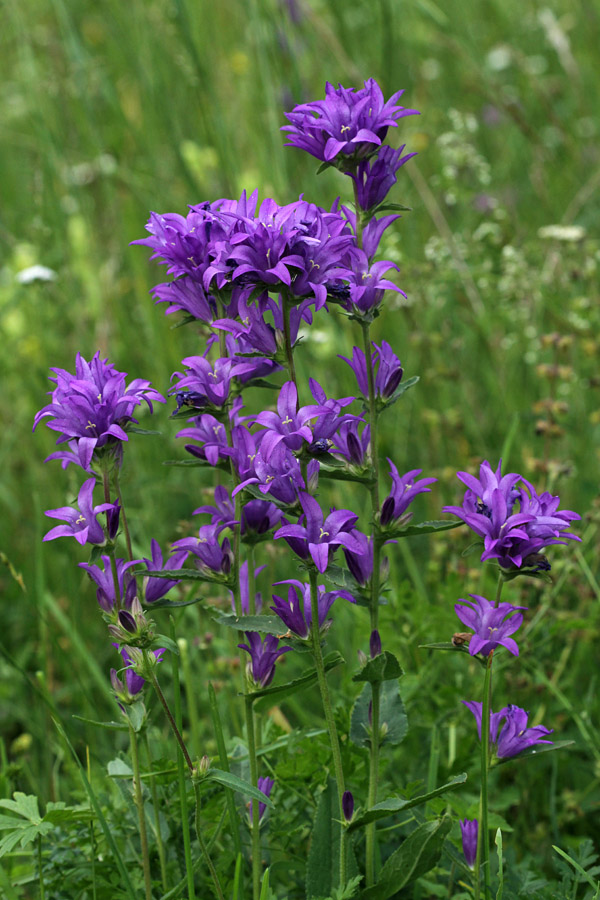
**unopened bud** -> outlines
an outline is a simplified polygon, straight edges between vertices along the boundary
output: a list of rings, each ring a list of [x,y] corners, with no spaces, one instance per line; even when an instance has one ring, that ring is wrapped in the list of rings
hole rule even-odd
[[[342,798],[342,809],[344,817],[347,822],[350,822],[352,818],[354,809],[354,799],[352,793],[349,791],[344,791]]]
[[[379,655],[382,651],[382,647],[381,638],[379,633],[377,629],[372,631],[370,638],[370,651],[371,659]]]

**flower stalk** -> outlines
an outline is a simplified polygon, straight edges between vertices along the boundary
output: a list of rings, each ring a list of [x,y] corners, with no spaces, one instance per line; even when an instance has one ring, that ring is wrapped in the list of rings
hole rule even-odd
[[[259,803],[255,799],[250,803],[251,815],[252,863],[253,900],[259,900],[261,889],[261,872],[262,868],[260,838]],[[251,780],[253,787],[258,788],[258,770],[253,703],[253,699],[249,696],[245,696],[245,710],[248,750]]]
[[[484,900],[488,900],[490,893],[490,867],[488,817],[488,778],[490,758],[490,721],[492,686],[492,667],[494,651],[490,651],[487,661],[484,679],[481,726],[481,782],[479,828],[479,833],[475,871],[475,900],[479,900],[481,887],[481,872],[483,872],[484,891],[483,895]]]
[[[138,813],[139,829],[144,880],[145,894],[146,900],[152,900],[152,891],[149,856],[145,814],[140,773],[139,757],[137,736],[128,717],[129,733],[133,773],[134,795],[134,800]]]
[[[321,638],[319,626],[317,572],[315,567],[311,566],[309,571],[311,600],[311,630],[313,654],[319,687],[330,740],[339,802],[339,820],[344,821],[343,802],[345,787],[340,748],[325,671],[321,646]],[[347,854],[347,842],[343,837],[340,843],[340,856],[339,865],[340,887],[344,886],[346,882]]]

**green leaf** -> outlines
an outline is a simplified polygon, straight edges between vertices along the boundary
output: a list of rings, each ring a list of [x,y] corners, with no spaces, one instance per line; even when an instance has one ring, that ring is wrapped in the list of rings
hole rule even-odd
[[[391,538],[399,538],[426,534],[450,530],[464,525],[465,523],[460,520],[449,521],[445,520],[433,520],[415,524],[411,524],[399,529],[385,529],[385,536]]]
[[[370,809],[355,817],[348,827],[349,832],[353,831],[370,823],[425,803],[434,798],[456,788],[467,780],[467,775],[463,773],[455,776],[452,780],[438,788],[425,794],[416,796],[409,799],[401,798],[393,798],[380,802]]]
[[[390,210],[393,211],[412,211],[412,208],[395,203],[385,203],[378,205],[374,213],[378,214],[382,212]]]
[[[352,677],[352,682],[368,682],[372,684],[380,683],[386,681],[400,678],[404,673],[396,657],[389,650],[384,652],[366,662],[359,672]]]
[[[102,722],[77,715],[74,714],[72,717],[87,724],[98,727],[110,729],[127,731],[128,727],[126,723],[110,722]]]
[[[143,435],[160,435],[163,433],[158,430],[151,430],[143,429],[139,427],[135,426],[127,426],[127,433],[133,433]]]
[[[406,838],[398,849],[388,858],[381,871],[376,885],[362,892],[360,900],[386,900],[433,868],[437,864],[442,852],[444,841],[453,822],[449,816],[442,819],[426,822],[419,826]]]
[[[428,649],[449,651],[460,652],[469,654],[468,645],[464,644],[455,644],[451,642],[439,642],[422,645],[418,645],[420,649]]]
[[[380,728],[385,725],[387,729],[385,734],[380,740],[380,746],[387,744],[395,745],[401,743],[408,730],[408,722],[403,702],[399,693],[397,679],[383,682],[380,689]],[[351,715],[350,738],[354,744],[360,747],[370,746],[369,704],[372,698],[372,684],[366,684],[355,702]]]
[[[289,630],[278,616],[260,615],[246,615],[238,616],[234,613],[225,612],[216,608],[212,608],[212,613],[214,621],[218,624],[223,625],[241,631],[260,632],[280,636],[286,634]]]
[[[0,800],[0,807],[7,809],[35,824],[39,824],[42,820],[39,810],[38,799],[35,795],[28,795],[18,791],[13,794],[14,800],[4,799]]]
[[[528,759],[539,755],[543,753],[553,752],[571,746],[575,746],[575,741],[572,740],[556,741],[551,744],[538,744],[531,747],[514,756],[503,758],[497,758],[494,763],[494,766],[502,765],[508,763],[524,759]]]
[[[146,719],[146,709],[142,700],[139,700],[126,707],[126,714],[135,733],[139,733]]]
[[[188,606],[203,602],[203,597],[197,597],[189,600],[177,601],[171,601],[165,597],[152,602],[152,603],[145,603],[145,610],[150,611],[155,609],[168,608],[176,608]]]
[[[191,568],[182,568],[173,570],[162,570],[158,571],[143,569],[137,569],[133,571],[134,576],[139,577],[150,576],[163,579],[183,581],[197,581],[223,584],[228,580],[222,576],[212,576]],[[158,601],[147,605],[154,608],[158,605]]]
[[[150,646],[152,650],[159,649],[165,649],[178,656],[179,654],[179,649],[176,642],[170,637],[163,634],[156,634]]]
[[[335,780],[330,778],[325,789],[320,797],[314,821],[306,868],[306,899],[328,897],[339,882],[339,849],[341,833],[341,824],[339,820],[339,807]]]
[[[201,783],[205,783],[209,781],[217,782],[223,786],[228,788],[264,803],[269,807],[273,806],[272,802],[262,791],[230,772],[214,768],[210,768],[203,779]]]
[[[107,763],[107,772],[110,777],[123,778],[123,777],[132,778],[133,775],[133,771],[129,765],[122,758],[115,758]]]
[[[420,379],[419,376],[414,376],[400,383],[400,384],[391,397],[385,401],[385,408],[386,408],[394,404],[405,392],[418,383]]]
[[[317,681],[317,673],[314,667],[298,678],[281,685],[271,685],[246,695],[257,700],[255,707],[258,711],[267,709],[276,702],[301,690]],[[345,662],[344,658],[335,650],[324,657],[324,667],[326,672]]]

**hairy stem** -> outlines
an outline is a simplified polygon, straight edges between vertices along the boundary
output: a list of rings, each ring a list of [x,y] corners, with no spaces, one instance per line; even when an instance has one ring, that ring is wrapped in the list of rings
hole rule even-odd
[[[120,506],[120,517],[123,524],[128,557],[129,561],[133,560],[133,555],[132,546],[129,528],[121,491],[117,468],[115,466],[114,475],[114,483],[115,489]]]
[[[318,617],[318,588],[317,584],[318,576],[315,568],[311,566],[310,571],[311,603],[311,629],[314,660],[321,697],[331,745],[339,804],[339,820],[344,821],[342,802],[345,787],[340,748],[324,666]],[[346,882],[347,841],[343,839],[340,842],[340,857],[339,864],[340,886],[344,886]]]
[[[166,855],[160,827],[160,815],[157,790],[155,777],[152,773],[152,759],[147,729],[144,729],[144,743],[150,777],[149,779],[150,789],[154,811],[154,823],[161,874],[162,891],[166,893],[168,889],[168,883],[166,865]]]
[[[480,811],[477,852],[475,871],[475,899],[479,900],[480,892],[481,871],[483,871],[484,891],[484,900],[488,900],[490,893],[490,867],[488,817],[488,780],[490,749],[490,722],[492,683],[492,673],[493,651],[491,651],[488,657],[485,673],[483,693],[481,729],[481,778]]]
[[[252,861],[253,900],[259,900],[262,865],[261,856],[259,810],[259,802],[253,798],[250,805],[251,811]],[[253,702],[252,698],[246,697],[245,701],[246,723],[251,782],[254,787],[258,787],[258,765],[257,761]]]
[[[141,783],[137,737],[132,725],[128,718],[134,788],[134,799],[138,814],[140,840],[145,891],[146,900],[152,900],[152,891],[149,856],[146,823]]]

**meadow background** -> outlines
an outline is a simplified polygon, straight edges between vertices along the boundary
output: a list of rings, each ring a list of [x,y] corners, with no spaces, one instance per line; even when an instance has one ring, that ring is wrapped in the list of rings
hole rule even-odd
[[[401,170],[390,199],[412,208],[389,232],[383,254],[401,266],[398,282],[409,297],[393,296],[378,323],[410,375],[422,378],[383,424],[383,449],[404,471],[416,467],[440,482],[414,505],[417,519],[440,518],[441,507],[462,497],[456,469],[476,470],[485,457],[561,495],[563,507],[580,511],[582,544],[550,549],[555,585],[519,578],[506,598],[531,607],[521,659],[504,671],[509,697],[574,745],[571,750],[510,767],[496,811],[518,836],[514,857],[536,856],[539,869],[559,878],[552,842],[577,855],[586,836],[597,844],[600,773],[597,686],[599,602],[599,405],[598,204],[600,176],[598,47],[600,43],[600,4],[578,0],[449,4],[432,0],[223,0],[216,4],[186,0],[25,0],[6,0],[0,41],[0,339],[0,560],[0,791],[4,797],[17,789],[55,799],[81,799],[81,785],[39,694],[48,691],[78,752],[101,774],[124,740],[72,718],[112,719],[116,715],[106,676],[113,661],[92,589],[75,563],[84,559],[74,541],[40,542],[49,525],[42,510],[63,506],[76,492],[78,474],[43,461],[55,444],[44,427],[31,436],[33,415],[45,402],[49,366],[73,369],[75,354],[108,356],[116,366],[166,392],[170,373],[200,345],[193,328],[175,329],[147,293],[164,275],[131,240],[142,237],[149,210],[185,212],[188,204],[254,190],[285,204],[299,195],[327,207],[348,185],[333,169],[316,177],[317,162],[283,144],[284,111],[301,101],[323,97],[325,80],[352,86],[374,76],[387,96],[404,87],[404,103],[422,114],[404,120],[394,139],[420,154]],[[452,604],[467,591],[487,592],[495,580],[473,557],[460,557],[469,537],[459,528],[431,540],[409,539],[390,552],[392,586],[381,629],[406,670],[402,688],[412,732],[393,756],[392,783],[421,779],[433,786],[455,771],[472,771],[477,749],[472,721],[458,701],[479,691],[477,672],[460,657],[419,650],[421,643],[447,639],[458,627]],[[147,556],[151,536],[163,544],[185,534],[211,476],[161,463],[185,455],[165,410],[140,422],[162,434],[130,441],[123,483],[138,554]],[[180,613],[176,630],[190,636],[191,684],[197,683],[198,753],[215,751],[205,714],[205,679],[226,679],[232,656],[225,638],[205,639],[216,627],[193,607]],[[351,373],[335,354],[349,354],[356,335],[323,315],[299,351],[300,375],[320,371],[329,396],[352,394]],[[349,660],[348,672],[331,677],[337,697],[342,698],[367,628],[350,628],[357,611],[338,603],[330,643]],[[277,727],[308,727],[322,721],[317,693],[286,704]],[[454,810],[464,816],[476,795],[476,778],[469,794],[453,795]],[[27,857],[10,861],[29,897]],[[22,276],[34,264],[52,269],[51,281]]]

